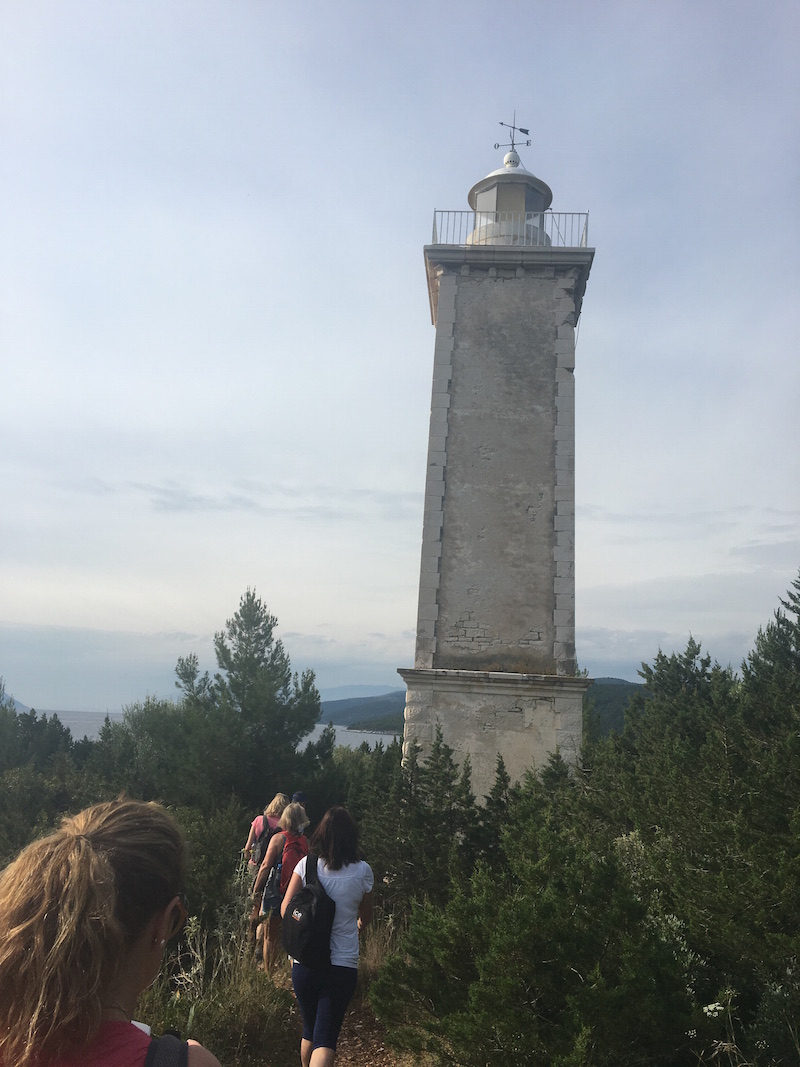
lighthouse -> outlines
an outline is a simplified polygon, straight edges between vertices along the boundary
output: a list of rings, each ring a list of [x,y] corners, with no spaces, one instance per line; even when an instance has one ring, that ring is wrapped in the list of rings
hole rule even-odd
[[[524,167],[513,142],[500,167],[476,183],[468,193],[469,211],[435,211],[432,240],[424,249],[431,317],[436,330],[414,668],[398,670],[407,687],[403,751],[417,743],[424,759],[439,729],[458,759],[471,757],[473,789],[480,801],[492,789],[499,754],[513,780],[541,767],[556,749],[570,763],[578,757],[582,731],[582,698],[590,680],[576,676],[575,631],[575,331],[595,250],[588,246],[588,216],[584,213],[553,213],[551,188]]]

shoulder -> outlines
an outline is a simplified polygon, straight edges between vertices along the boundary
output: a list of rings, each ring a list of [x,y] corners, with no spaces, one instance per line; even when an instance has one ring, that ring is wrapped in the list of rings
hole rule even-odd
[[[201,1045],[192,1041],[188,1041],[188,1067],[221,1067],[220,1061],[207,1049]]]
[[[350,884],[356,883],[366,890],[371,889],[374,879],[372,869],[366,861],[361,860],[346,865],[335,871],[329,870],[326,865],[323,869],[325,873],[342,882]]]

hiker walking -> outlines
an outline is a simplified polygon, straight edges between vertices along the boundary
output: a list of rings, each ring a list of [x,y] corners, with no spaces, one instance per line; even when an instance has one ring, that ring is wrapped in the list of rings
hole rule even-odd
[[[302,1016],[301,1067],[332,1067],[338,1038],[346,1008],[355,990],[358,970],[360,928],[371,921],[373,913],[373,873],[369,865],[358,857],[358,828],[346,808],[336,805],[325,814],[310,841],[311,853],[317,856],[317,878],[328,896],[336,903],[330,939],[330,965],[316,970],[294,960],[292,968],[292,982]],[[281,912],[283,916],[291,913],[291,900],[306,883],[307,859],[302,859],[297,865],[284,897]]]
[[[267,851],[272,836],[278,831],[280,817],[290,801],[285,794],[279,792],[265,808],[263,814],[256,816],[251,825],[246,844],[243,851],[248,860],[248,865],[251,877],[248,893],[252,894],[254,882]],[[255,944],[257,955],[260,942],[260,900],[253,904],[249,916],[248,943]]]
[[[277,793],[270,803],[266,806],[262,814],[256,816],[251,825],[246,844],[243,851],[247,858],[252,876],[256,875],[266,852],[267,841],[264,845],[263,851],[259,851],[259,845],[264,838],[269,836],[269,831],[276,831],[279,827],[280,817],[289,802],[288,797],[283,793]]]
[[[260,909],[263,944],[262,963],[267,974],[274,966],[280,953],[281,903],[298,862],[308,854],[308,842],[303,832],[308,824],[309,820],[304,808],[300,803],[291,803],[284,808],[279,823],[279,831],[273,835],[262,863],[256,876],[252,894],[255,906]]]

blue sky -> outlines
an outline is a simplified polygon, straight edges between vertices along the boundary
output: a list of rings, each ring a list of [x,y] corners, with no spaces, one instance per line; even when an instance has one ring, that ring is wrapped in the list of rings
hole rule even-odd
[[[103,2],[30,0],[0,7],[0,468],[0,670],[10,694],[40,709],[115,710],[148,694],[172,696],[175,661],[192,650],[213,669],[212,640],[250,585],[273,611],[295,668],[315,668],[320,686],[400,683],[395,668],[412,666],[433,345],[422,256],[434,208],[463,209],[473,183],[500,164],[501,119],[530,127],[533,141],[521,160],[554,189],[554,211],[590,211],[590,242],[597,250],[583,307],[577,349],[577,641],[579,662],[593,674],[635,678],[638,665],[695,637],[715,659],[737,666],[800,568],[799,360],[796,340],[800,81],[796,56],[800,10],[791,2],[487,2],[290,4],[253,0]]]

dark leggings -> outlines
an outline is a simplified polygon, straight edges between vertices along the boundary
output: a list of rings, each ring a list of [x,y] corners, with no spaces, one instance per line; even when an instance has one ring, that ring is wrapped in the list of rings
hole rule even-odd
[[[303,1020],[303,1039],[313,1042],[314,1048],[323,1047],[335,1049],[347,1006],[356,988],[358,969],[338,966],[332,966],[324,970],[313,970],[295,961],[292,968],[292,982]]]

